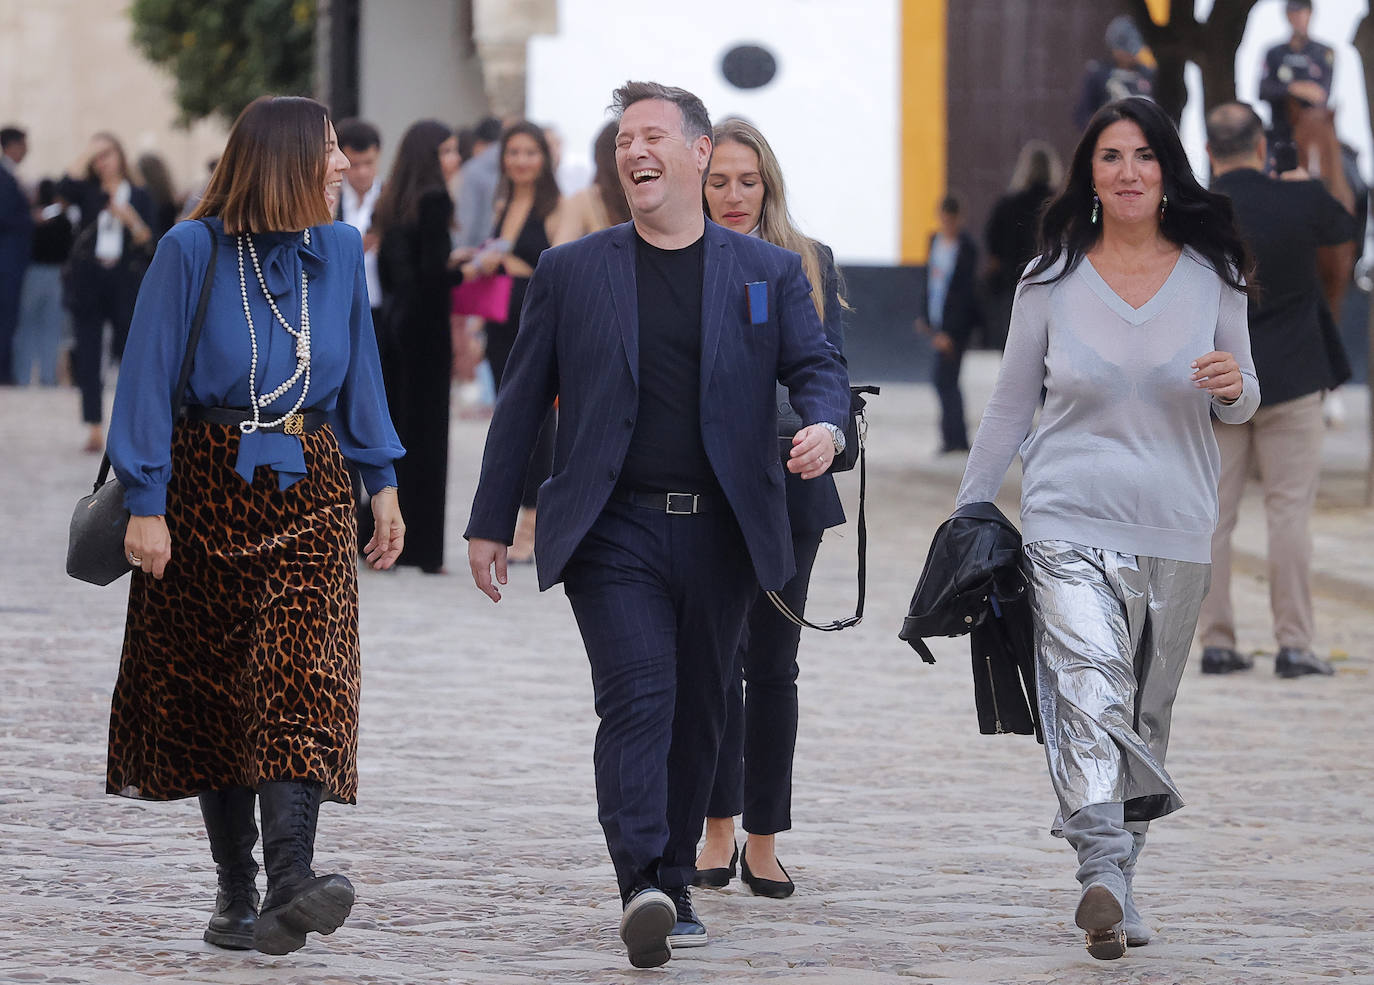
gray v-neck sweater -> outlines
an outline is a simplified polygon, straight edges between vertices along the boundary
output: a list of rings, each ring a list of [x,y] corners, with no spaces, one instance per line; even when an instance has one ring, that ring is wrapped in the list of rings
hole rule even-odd
[[[1066,278],[1051,285],[1023,282],[1018,286],[1003,364],[970,454],[956,505],[994,499],[1018,450],[1023,464],[1021,512],[1023,542],[1059,540],[1131,554],[1207,564],[1217,516],[1217,484],[1221,464],[1209,414],[1228,424],[1245,423],[1259,406],[1259,388],[1251,358],[1245,296],[1229,287],[1202,256],[1185,248],[1168,279],[1147,303],[1135,310],[1109,287],[1085,257]],[[1243,374],[1243,394],[1234,404],[1224,404],[1193,384],[1191,362],[1215,349],[1232,353]],[[1032,427],[1043,386],[1046,398],[1037,423]],[[1054,276],[1062,264],[1038,279]]]

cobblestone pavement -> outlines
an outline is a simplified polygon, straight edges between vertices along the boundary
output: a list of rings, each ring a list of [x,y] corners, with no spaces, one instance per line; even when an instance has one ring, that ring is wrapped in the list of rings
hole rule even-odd
[[[1090,960],[1071,921],[1076,894],[1071,850],[1046,832],[1055,809],[1040,750],[1029,737],[977,735],[964,641],[937,641],[938,665],[925,667],[895,636],[934,526],[948,512],[962,463],[933,457],[935,399],[926,387],[889,386],[873,405],[870,450],[870,582],[867,620],[849,633],[807,636],[802,653],[802,720],[795,779],[795,830],[779,837],[780,853],[800,888],[788,902],[754,898],[739,886],[698,895],[712,946],[680,954],[664,970],[632,972],[614,933],[619,909],[594,810],[590,753],[595,725],[584,658],[563,592],[536,593],[532,569],[516,569],[504,602],[494,607],[471,587],[460,542],[484,425],[455,419],[448,577],[368,572],[361,578],[364,660],[359,806],[323,808],[317,863],[350,875],[360,899],[340,932],[287,957],[217,951],[199,939],[213,894],[213,872],[194,802],[144,805],[103,795],[104,739],[121,634],[125,583],[104,590],[76,584],[61,573],[67,518],[96,463],[75,450],[82,439],[73,392],[0,389],[0,527],[6,531],[0,617],[0,983],[574,983],[632,982],[1025,983],[1243,983],[1374,982],[1374,878],[1368,713],[1374,693],[1374,513],[1360,506],[1367,435],[1363,390],[1346,395],[1354,419],[1329,437],[1317,536],[1319,646],[1340,656],[1336,679],[1278,681],[1263,658],[1251,674],[1219,679],[1188,673],[1176,710],[1171,771],[1190,804],[1156,825],[1138,877],[1139,900],[1159,931],[1153,944],[1109,965]],[[1251,502],[1241,528],[1242,576],[1236,580],[1243,646],[1270,650],[1261,519]],[[810,610],[828,619],[852,606],[854,533],[847,527],[826,541]],[[965,370],[973,410],[986,397],[996,360],[980,355]]]

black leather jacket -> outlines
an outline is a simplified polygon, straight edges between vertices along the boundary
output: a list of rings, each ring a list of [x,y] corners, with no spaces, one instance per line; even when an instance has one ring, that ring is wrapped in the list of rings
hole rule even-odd
[[[937,529],[899,637],[909,643],[927,663],[935,663],[924,637],[970,635],[975,702],[981,734],[1011,733],[1034,734],[1043,742],[1036,700],[1035,670],[1029,587],[1021,568],[1022,546],[1019,530],[992,503],[982,502],[961,506]]]

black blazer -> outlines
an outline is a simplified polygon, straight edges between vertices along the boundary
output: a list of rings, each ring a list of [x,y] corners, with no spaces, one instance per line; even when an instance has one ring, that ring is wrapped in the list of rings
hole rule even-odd
[[[1347,242],[1364,232],[1351,214],[1316,181],[1293,182],[1274,179],[1254,169],[1241,169],[1218,176],[1211,189],[1231,197],[1237,225],[1255,260],[1260,297],[1250,301],[1248,313],[1252,355],[1264,405],[1276,404],[1335,386],[1337,378],[1323,333],[1323,318],[1329,319],[1317,270],[1317,248]]]
[[[794,532],[818,532],[845,523],[845,514],[833,476],[826,474],[807,481],[784,469],[784,480],[790,525]],[[839,301],[839,277],[830,247],[817,243],[821,268],[825,306],[824,329],[827,340],[839,353],[843,363],[844,331],[842,320],[843,313]]]
[[[79,207],[80,217],[75,241],[67,266],[68,305],[75,315],[89,307],[89,292],[82,289],[99,264],[93,253],[96,218],[109,202],[109,197],[97,181],[79,180],[66,176],[59,182],[59,194]],[[143,247],[136,246],[127,227],[122,229],[122,254],[118,264],[125,290],[136,291],[156,246],[157,226],[155,211],[151,198],[144,188],[131,183],[130,203],[153,235]]]
[[[946,294],[940,330],[949,335],[958,349],[965,349],[975,328],[983,324],[977,284],[978,249],[974,240],[966,231],[961,231],[955,265]],[[919,313],[925,318],[928,312],[929,270],[928,265],[923,276]],[[936,239],[933,235],[930,242],[932,250]]]
[[[511,543],[531,449],[547,411],[557,394],[559,415],[552,475],[540,486],[535,550],[541,591],[561,580],[563,569],[614,491],[633,432],[639,401],[638,323],[634,225],[625,223],[544,252],[529,284],[518,332],[489,429],[479,482],[465,536]],[[704,235],[700,427],[706,454],[741,530],[761,588],[779,590],[796,572],[777,437],[776,381],[785,383],[804,423],[846,424],[850,400],[847,375],[838,352],[826,340],[797,254],[730,231],[707,221]],[[751,323],[745,284],[767,283],[767,320]]]

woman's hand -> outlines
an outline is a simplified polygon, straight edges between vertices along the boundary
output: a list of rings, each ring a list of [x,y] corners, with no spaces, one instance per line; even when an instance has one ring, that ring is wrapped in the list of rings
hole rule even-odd
[[[161,579],[171,556],[171,539],[164,516],[130,516],[124,542],[126,558],[132,566]]]
[[[374,519],[374,535],[363,550],[368,562],[375,570],[386,570],[394,565],[403,548],[405,528],[398,502],[396,487],[387,486],[371,498],[371,508]]]
[[[484,251],[476,255],[475,266],[478,272],[484,276],[491,276],[500,270],[506,258],[506,254],[493,251]]]
[[[1197,387],[1204,389],[1224,403],[1233,403],[1243,394],[1243,379],[1236,361],[1231,353],[1222,351],[1212,351],[1196,359],[1192,364],[1194,371],[1191,378]]]
[[[458,268],[467,266],[469,262],[477,255],[477,247],[465,246],[452,250],[449,256],[448,265],[451,268]]]
[[[151,231],[130,203],[118,203],[111,201],[108,206],[109,211],[128,229],[135,243],[142,245],[151,235]]]

